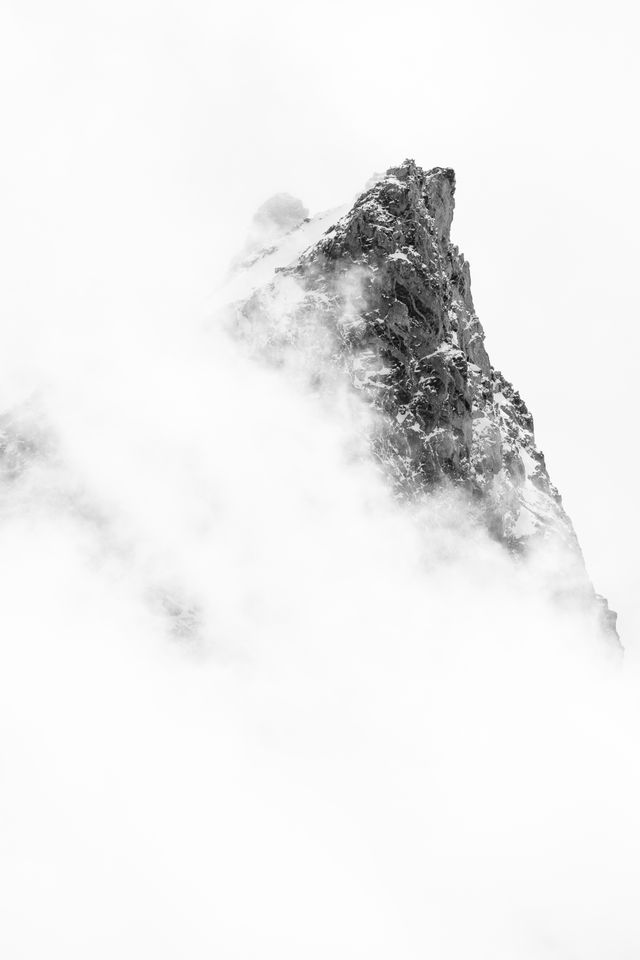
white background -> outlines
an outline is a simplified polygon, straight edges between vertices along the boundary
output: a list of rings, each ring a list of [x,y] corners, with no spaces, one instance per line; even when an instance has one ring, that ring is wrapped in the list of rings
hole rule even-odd
[[[0,488],[0,953],[9,960],[298,959],[636,960],[640,953],[640,699],[638,695],[637,326],[637,17],[632,3],[390,3],[4,2],[0,16],[0,273],[0,407],[4,410],[39,389],[44,427],[56,430],[63,456]],[[277,190],[298,194],[314,213],[344,203],[370,176],[411,156],[422,166],[454,166],[458,184],[453,236],[471,262],[474,295],[492,361],[520,389],[536,420],[538,441],[576,527],[594,583],[619,611],[625,666],[592,645],[584,621],[549,608],[536,590],[535,571],[517,570],[489,544],[434,513],[425,539],[413,517],[394,509],[367,465],[345,467],[343,441],[350,431],[276,377],[252,367],[202,324],[257,206]],[[197,621],[194,647],[177,643],[161,599],[167,597]]]
[[[620,612],[620,627],[629,645],[640,624],[636,546],[638,540],[636,406],[638,327],[635,277],[638,260],[637,13],[631,2],[419,2],[229,3],[4,3],[2,7],[2,216],[5,323],[25,326],[27,314],[48,314],[55,297],[92,297],[103,285],[152,283],[155,269],[168,285],[203,298],[240,241],[253,210],[270,194],[283,189],[299,195],[313,212],[345,202],[371,174],[412,155],[421,165],[453,165],[459,182],[453,235],[471,262],[475,303],[484,324],[491,360],[517,385],[534,414],[539,442],[576,526],[595,584]],[[39,308],[28,311],[24,300],[37,298]]]

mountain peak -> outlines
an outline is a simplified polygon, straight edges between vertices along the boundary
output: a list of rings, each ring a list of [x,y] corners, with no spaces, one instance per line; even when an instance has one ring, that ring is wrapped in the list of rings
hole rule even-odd
[[[359,196],[351,209],[287,268],[281,270],[274,285],[255,294],[243,307],[244,322],[268,324],[269,304],[281,284],[294,280],[298,291],[283,323],[281,296],[278,301],[277,329],[266,333],[272,351],[280,339],[313,342],[308,330],[320,328],[331,343],[331,362],[346,373],[354,389],[378,412],[371,448],[400,497],[414,499],[445,485],[468,497],[489,533],[513,552],[524,555],[544,545],[549,556],[563,556],[561,575],[553,574],[560,595],[578,597],[598,610],[605,631],[615,636],[615,616],[594,591],[586,573],[577,538],[535,441],[533,419],[516,388],[491,363],[484,345],[484,332],[473,305],[469,264],[450,239],[456,176],[451,168],[424,169],[409,159],[390,169]]]
[[[416,191],[426,206],[428,211],[437,222],[440,239],[445,242],[449,240],[451,224],[453,218],[455,189],[456,185],[455,174],[453,168],[437,167],[426,170],[418,166],[413,159],[406,159],[400,166],[389,168],[381,182],[389,187],[395,181],[406,184],[408,188],[413,187],[414,191],[409,193],[412,199],[417,200]]]
[[[427,181],[440,179],[445,180],[453,187],[455,187],[455,171],[451,168],[437,166],[432,168],[426,169],[422,168],[412,158],[407,158],[398,166],[389,168],[386,172],[385,177],[394,177],[400,180],[414,180],[422,185]]]

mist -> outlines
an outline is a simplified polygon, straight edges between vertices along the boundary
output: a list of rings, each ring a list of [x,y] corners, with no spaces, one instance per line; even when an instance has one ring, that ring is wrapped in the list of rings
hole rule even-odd
[[[366,452],[366,415],[355,399],[308,389],[296,363],[275,368],[259,360],[208,315],[167,315],[160,278],[141,310],[112,315],[106,329],[84,314],[59,323],[49,364],[41,360],[30,394],[5,417],[4,433],[20,451],[2,484],[2,563],[3,893],[2,948],[5,956],[204,956],[385,955],[493,956],[633,956],[640,943],[634,908],[638,877],[637,670],[604,641],[586,615],[554,607],[537,564],[518,565],[469,520],[462,504],[442,494],[410,507],[394,501],[384,477]]]
[[[197,3],[182,20],[169,5],[150,21],[141,3],[120,39],[123,11],[69,9],[55,22],[36,3],[28,16],[9,8],[5,66],[21,78],[21,98],[8,115],[16,155],[3,158],[11,189],[4,226],[0,383],[0,583],[0,950],[3,957],[126,958],[387,958],[636,958],[640,952],[637,894],[640,882],[640,677],[633,631],[623,633],[624,657],[605,642],[585,611],[558,607],[547,588],[551,556],[517,563],[475,525],[465,502],[444,493],[411,505],[398,503],[366,446],[371,414],[345,386],[310,389],[296,357],[274,367],[231,335],[212,305],[224,301],[228,269],[251,234],[251,214],[274,190],[298,190],[299,182],[277,184],[272,161],[251,180],[246,159],[234,166],[237,127],[205,112],[214,81],[203,66],[209,16]],[[356,160],[310,197],[321,209],[345,202],[386,159],[359,143]],[[215,177],[199,137],[216,125]],[[171,50],[185,70],[159,67]],[[351,12],[346,37],[356,37],[357,15]]]

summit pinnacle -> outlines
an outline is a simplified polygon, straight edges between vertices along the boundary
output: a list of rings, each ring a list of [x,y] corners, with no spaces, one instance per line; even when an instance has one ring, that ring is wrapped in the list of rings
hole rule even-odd
[[[320,325],[330,338],[332,364],[346,372],[353,386],[376,412],[380,425],[371,438],[371,449],[386,471],[399,497],[414,498],[442,486],[457,488],[474,504],[490,534],[519,557],[540,546],[570,558],[556,592],[578,598],[594,610],[606,634],[616,638],[615,615],[591,587],[576,535],[535,441],[533,419],[518,391],[491,363],[484,345],[484,332],[473,305],[469,264],[450,239],[455,193],[455,172],[448,168],[423,169],[407,159],[370,184],[347,213],[285,267],[280,267],[272,284],[255,292],[241,308],[242,322],[257,326],[269,315],[268,303],[290,284],[295,286],[287,329],[267,330],[266,338],[272,348],[279,338],[302,339],[310,324]]]

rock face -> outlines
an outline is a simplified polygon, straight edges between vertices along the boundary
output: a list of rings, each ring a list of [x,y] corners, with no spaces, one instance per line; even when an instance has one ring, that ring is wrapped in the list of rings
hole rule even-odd
[[[443,484],[467,492],[491,534],[515,553],[523,553],[543,543],[559,549],[574,560],[566,589],[594,606],[606,632],[615,637],[615,616],[594,592],[586,574],[576,535],[535,443],[532,417],[517,390],[492,366],[484,346],[484,334],[472,302],[469,265],[449,237],[454,208],[455,178],[452,169],[434,168],[426,172],[409,159],[380,178],[357,199],[351,210],[288,267],[278,270],[275,282],[254,294],[242,307],[242,320],[254,328],[268,317],[279,318],[263,332],[270,348],[303,338],[313,328],[313,342],[318,343],[318,330],[324,331],[323,351],[376,411],[378,426],[371,436],[372,451],[384,466],[400,497],[416,497]]]

